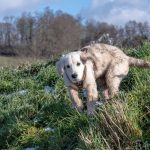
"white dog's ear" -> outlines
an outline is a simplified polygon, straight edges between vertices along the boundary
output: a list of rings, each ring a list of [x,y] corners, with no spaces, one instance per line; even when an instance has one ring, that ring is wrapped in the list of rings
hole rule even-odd
[[[56,66],[57,72],[61,75],[65,74],[64,73],[64,64],[65,56],[62,56],[59,61],[56,62]]]

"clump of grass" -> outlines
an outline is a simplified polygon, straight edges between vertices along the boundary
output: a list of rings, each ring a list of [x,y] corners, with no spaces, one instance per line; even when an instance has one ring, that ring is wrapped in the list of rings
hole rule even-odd
[[[87,148],[88,148],[89,145],[93,146],[94,148],[101,149],[102,147],[106,149],[125,149],[128,147],[132,147],[134,143],[135,139],[137,139],[141,137],[141,131],[140,129],[136,127],[136,122],[133,122],[129,117],[126,112],[128,108],[128,107],[125,106],[120,102],[116,100],[115,100],[110,103],[106,104],[105,106],[100,109],[96,117],[97,122],[93,124],[94,128],[89,128],[89,130],[87,133],[87,135],[83,135],[86,133],[81,132],[80,136],[84,143]],[[95,138],[95,134],[98,134],[98,137],[101,139],[97,139],[97,135]]]

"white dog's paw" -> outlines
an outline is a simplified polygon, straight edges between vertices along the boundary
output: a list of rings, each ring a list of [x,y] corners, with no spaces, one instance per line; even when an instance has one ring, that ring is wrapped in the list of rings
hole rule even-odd
[[[72,105],[72,108],[77,110],[79,112],[83,112],[83,105],[80,106]]]
[[[95,115],[96,112],[94,108],[93,110],[87,110],[87,114],[88,116],[92,116]]]
[[[87,114],[90,115],[94,115],[96,112],[95,108],[96,110],[96,101],[91,101],[93,102],[88,102],[87,105]]]
[[[105,105],[104,104],[104,102],[102,101],[97,101],[95,105],[97,107]]]

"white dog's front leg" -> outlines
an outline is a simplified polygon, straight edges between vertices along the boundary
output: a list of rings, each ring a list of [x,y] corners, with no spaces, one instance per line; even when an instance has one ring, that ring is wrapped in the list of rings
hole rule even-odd
[[[79,112],[82,112],[83,108],[83,104],[80,98],[79,97],[78,91],[72,88],[69,88],[69,94],[72,101],[73,108],[77,109]]]
[[[98,94],[96,81],[94,71],[94,70],[93,64],[90,60],[86,62],[86,77],[84,83],[85,87],[87,91],[88,98],[87,105],[87,111],[89,115],[92,114],[96,113],[95,112],[95,106],[96,102],[98,99]]]

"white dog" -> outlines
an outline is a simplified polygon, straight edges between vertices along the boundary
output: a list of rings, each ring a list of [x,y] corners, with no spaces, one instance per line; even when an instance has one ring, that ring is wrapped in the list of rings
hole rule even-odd
[[[127,75],[129,68],[129,66],[136,66],[150,68],[150,63],[143,60],[133,58],[126,55],[121,50],[116,47],[104,44],[93,44],[85,47],[75,52],[71,52],[60,58],[60,59],[56,64],[57,69],[59,74],[63,75],[65,83],[65,84],[68,88],[69,94],[72,101],[73,107],[77,109],[78,111],[82,111],[83,107],[82,101],[81,101],[79,97],[78,92],[81,88],[85,88],[87,91],[87,95],[88,99],[87,104],[87,108],[88,114],[94,114],[95,110],[95,104],[98,98],[97,84],[96,81],[103,86],[103,92],[106,100],[107,99],[114,97],[118,92],[120,83],[125,76]]]

